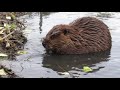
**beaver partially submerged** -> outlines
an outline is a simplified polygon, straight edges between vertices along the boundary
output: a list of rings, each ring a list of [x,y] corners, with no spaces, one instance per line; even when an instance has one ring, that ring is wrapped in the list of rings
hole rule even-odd
[[[95,18],[91,17],[82,17],[84,18],[80,18],[74,21],[68,25],[62,25],[64,24],[54,26],[48,33],[44,39],[42,43],[45,48],[47,52],[52,51],[52,53],[61,54],[82,54],[91,53],[100,52],[108,50],[110,50],[112,45],[111,44],[111,36],[107,25],[106,25],[101,21]]]

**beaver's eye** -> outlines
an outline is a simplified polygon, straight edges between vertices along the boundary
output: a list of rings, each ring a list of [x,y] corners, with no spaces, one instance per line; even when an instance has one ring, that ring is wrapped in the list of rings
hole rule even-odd
[[[53,35],[49,37],[51,38],[49,39],[54,39],[55,37],[55,35]]]
[[[69,33],[69,31],[65,29],[63,32],[64,34],[65,35]]]
[[[53,39],[59,35],[60,35],[60,32],[58,31],[54,32],[53,32],[50,37],[52,39]]]

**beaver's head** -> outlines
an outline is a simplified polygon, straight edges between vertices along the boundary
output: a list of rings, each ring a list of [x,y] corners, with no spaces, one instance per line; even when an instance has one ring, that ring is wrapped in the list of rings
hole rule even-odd
[[[47,51],[52,51],[52,53],[67,54],[69,54],[76,50],[74,46],[74,42],[72,40],[72,35],[77,35],[77,34],[76,30],[68,25],[57,25],[53,27],[48,33],[44,39],[42,43],[46,50]]]

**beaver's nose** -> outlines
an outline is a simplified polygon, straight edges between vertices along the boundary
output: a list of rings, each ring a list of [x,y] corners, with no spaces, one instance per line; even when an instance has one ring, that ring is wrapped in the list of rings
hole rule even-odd
[[[53,48],[47,44],[49,43],[43,42],[42,41],[42,45],[47,49],[51,50]]]
[[[43,41],[42,44],[45,48],[46,46],[46,45]]]
[[[42,45],[46,48],[48,48],[47,43],[47,41],[45,39],[42,43]]]

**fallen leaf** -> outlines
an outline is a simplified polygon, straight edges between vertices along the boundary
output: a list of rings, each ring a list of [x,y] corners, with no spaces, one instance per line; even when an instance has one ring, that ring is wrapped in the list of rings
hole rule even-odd
[[[10,43],[7,42],[6,45],[6,47],[10,47]]]
[[[93,71],[90,67],[86,66],[84,66],[83,69],[84,72],[89,72]]]
[[[6,57],[9,56],[3,53],[0,53],[0,57]]]
[[[10,16],[6,16],[6,20],[7,19],[11,20],[11,17]]]
[[[11,12],[11,16],[14,20],[16,18],[14,14],[12,13]]]
[[[11,29],[15,29],[17,27],[14,23],[10,25],[10,27]]]
[[[9,30],[10,29],[10,25],[6,23],[4,23],[4,25],[5,29]]]
[[[5,27],[0,27],[0,29],[3,29]]]
[[[4,35],[3,30],[1,30],[0,33],[0,35]]]
[[[22,54],[20,55],[24,54],[27,54],[29,52],[22,50],[21,50],[16,53],[18,54]]]
[[[4,23],[4,27],[6,27],[6,25],[8,24]]]
[[[3,70],[5,69],[0,69],[0,75],[7,75],[5,71]]]

